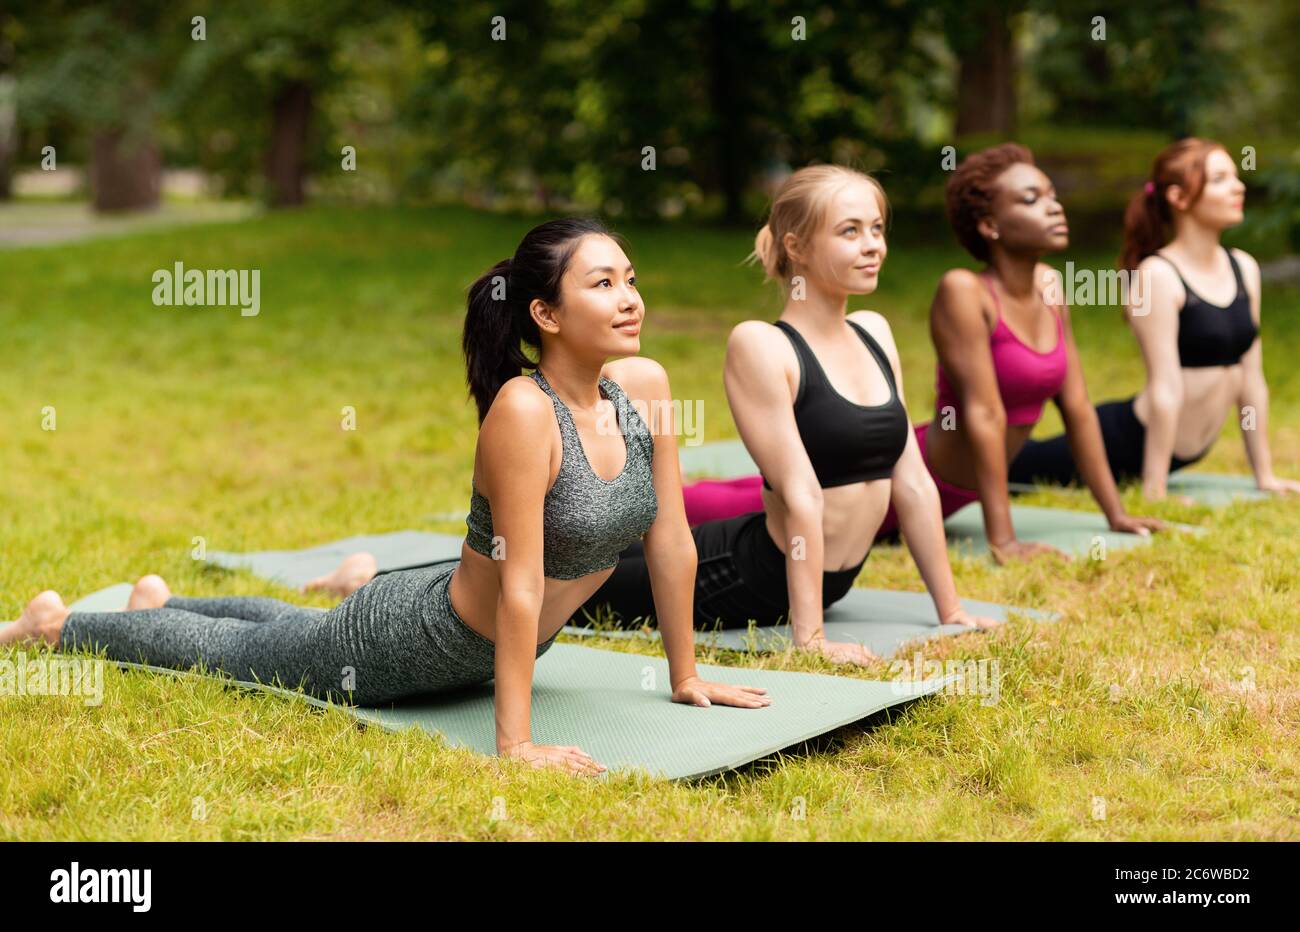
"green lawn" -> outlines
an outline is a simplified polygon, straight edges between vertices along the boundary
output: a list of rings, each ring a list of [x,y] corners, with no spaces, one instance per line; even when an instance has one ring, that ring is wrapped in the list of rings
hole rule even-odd
[[[1015,623],[988,635],[946,639],[921,649],[927,659],[996,658],[1004,675],[998,704],[950,695],[916,703],[883,728],[844,728],[826,743],[692,786],[621,776],[600,783],[535,771],[443,746],[424,735],[359,731],[345,714],[223,688],[218,682],[108,671],[104,704],[94,708],[78,698],[0,697],[0,839],[577,838],[862,839],[943,838],[1096,839],[1300,838],[1299,502],[1235,506],[1222,512],[1168,505],[1156,513],[1211,529],[1098,561],[996,568],[980,559],[954,563],[962,595],[1062,611],[1060,624]],[[464,389],[459,340],[465,285],[512,249],[531,222],[451,209],[368,211],[317,209],[242,222],[149,233],[66,246],[0,252],[0,475],[3,616],[13,618],[37,591],[53,587],[69,601],[107,584],[158,571],[182,594],[265,594],[327,604],[190,559],[195,537],[218,549],[298,548],[353,534],[407,528],[464,531],[430,516],[467,508],[476,422]],[[741,260],[751,244],[747,232],[626,228],[648,310],[642,348],[668,368],[676,397],[704,400],[706,441],[735,436],[719,378],[725,337],[734,321],[777,314],[777,298]],[[899,244],[930,238],[937,246],[894,245],[879,294],[860,302],[888,315],[902,353],[910,411],[923,419],[933,401],[934,365],[925,316],[939,272],[963,260],[940,222],[927,229],[897,230]],[[1300,292],[1265,289],[1264,336],[1273,403],[1272,443],[1281,472],[1295,477],[1300,456]],[[242,318],[237,308],[154,307],[150,275],[181,260],[190,268],[260,268],[261,314]],[[1095,399],[1131,394],[1142,382],[1140,359],[1116,309],[1077,308],[1074,322]],[[861,585],[921,590],[920,579],[904,550],[879,547],[867,561]],[[850,672],[796,656],[754,659],[701,650],[701,660],[883,678],[890,670]],[[1203,469],[1244,471],[1241,440],[1227,433]],[[1111,253],[1063,256],[1091,269],[1111,266]],[[339,430],[344,405],[356,408],[357,431]],[[1088,503],[1066,494],[1038,499],[1077,508]],[[492,821],[493,798],[504,798],[509,819]],[[50,406],[58,429],[41,429]]]

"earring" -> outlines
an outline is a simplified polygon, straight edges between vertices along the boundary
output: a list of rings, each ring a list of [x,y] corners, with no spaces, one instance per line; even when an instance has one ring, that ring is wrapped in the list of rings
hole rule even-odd
[[[995,238],[995,240],[999,238],[999,234],[995,231],[991,235],[994,240]]]

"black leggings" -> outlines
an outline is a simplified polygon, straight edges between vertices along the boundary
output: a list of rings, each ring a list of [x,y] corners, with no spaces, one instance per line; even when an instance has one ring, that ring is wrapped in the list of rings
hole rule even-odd
[[[756,511],[721,520],[703,522],[692,529],[698,556],[694,604],[696,629],[746,628],[751,620],[764,627],[785,622],[789,611],[785,556],[772,540],[765,527],[765,512]],[[626,626],[655,614],[649,574],[642,543],[638,541],[622,552],[614,572],[582,608],[594,616],[598,605],[607,604],[621,616],[618,622]],[[865,561],[866,557],[857,566],[823,574],[823,607],[828,607],[848,594]]]
[[[1116,482],[1140,479],[1142,475],[1146,430],[1133,411],[1134,398],[1101,403],[1096,409],[1108,461]],[[1081,483],[1081,478],[1071,452],[1067,436],[1062,434],[1047,440],[1029,439],[1010,465],[1009,482],[1029,484],[1039,481],[1049,484],[1066,485]],[[1170,473],[1200,460],[1208,450],[1189,460],[1171,456]]]

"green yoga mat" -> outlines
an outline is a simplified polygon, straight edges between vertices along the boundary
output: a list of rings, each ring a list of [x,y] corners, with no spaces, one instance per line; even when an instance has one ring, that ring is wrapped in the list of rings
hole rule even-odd
[[[679,448],[679,465],[683,476],[730,479],[756,475],[760,471],[740,439],[732,439]]]
[[[1048,544],[1077,557],[1091,555],[1099,542],[1103,543],[1106,553],[1145,545],[1155,538],[1111,531],[1103,515],[1097,513],[1012,504],[1010,511],[1017,540]],[[989,554],[982,509],[979,502],[974,502],[953,513],[944,523],[950,543],[958,552],[973,556]],[[1200,530],[1184,525],[1172,525],[1171,529],[1190,531]]]
[[[247,568],[258,576],[295,586],[330,571],[346,556],[363,548],[374,554],[380,570],[396,570],[419,564],[422,557],[443,558],[448,554],[459,556],[461,539],[448,535],[404,530],[396,533],[355,537],[299,551],[265,551],[246,554],[224,553],[210,554],[210,558],[232,568]],[[908,642],[964,633],[972,629],[957,625],[940,625],[930,598],[925,594],[856,589],[825,613],[828,636],[834,640],[862,642],[879,656],[887,657]],[[790,642],[789,626],[758,628],[753,636],[738,630],[699,633],[696,638],[702,643],[739,650],[782,651]],[[1019,611],[1032,618],[1049,619],[1056,617],[1029,609],[1009,609],[1003,605],[965,600],[968,610],[1006,620],[1008,611]],[[577,635],[592,633],[590,628],[571,626],[565,632]],[[610,636],[637,635],[636,629]]]
[[[210,562],[231,569],[247,569],[256,575],[296,588],[335,569],[342,559],[354,553],[365,551],[375,555],[380,572],[391,571],[459,559],[464,536],[409,530],[372,535],[360,535],[301,550],[272,550],[243,553],[217,550],[209,551],[207,558]]]
[[[957,675],[920,680],[872,681],[829,675],[698,665],[699,675],[705,679],[766,688],[773,704],[763,709],[742,709],[719,706],[705,709],[670,701],[668,664],[664,659],[557,642],[538,662],[533,680],[532,735],[537,743],[577,745],[613,772],[638,771],[668,779],[695,779],[729,770],[945,688],[959,679]],[[485,754],[495,754],[495,716],[492,684],[457,691],[414,697],[383,707],[338,706],[359,720],[394,732],[414,727]],[[123,607],[131,587],[121,583],[72,604],[72,610],[112,611]],[[260,684],[229,680],[233,685],[266,691],[322,707],[328,704],[295,691]],[[202,674],[115,661],[121,667],[184,676]]]
[[[863,644],[879,657],[888,658],[896,655],[903,646],[914,642],[978,631],[962,625],[941,625],[931,599],[927,594],[856,588],[824,613],[826,636],[832,640]],[[752,652],[782,652],[792,645],[792,635],[790,625],[696,631],[696,640],[698,644]],[[1057,613],[1011,607],[963,598],[962,604],[970,612],[995,618],[1005,623],[1013,612],[1035,620],[1053,621],[1060,617]],[[659,631],[642,627],[611,630],[569,625],[564,630],[566,634],[659,639]]]
[[[1268,493],[1260,490],[1252,477],[1246,476],[1180,471],[1169,474],[1167,482],[1167,492],[1169,496],[1186,496],[1196,503],[1212,507],[1222,507],[1238,502],[1260,501],[1271,497]],[[1023,494],[1039,491],[1040,487],[1031,484],[1009,483],[1009,489],[1014,494]],[[1073,492],[1083,496],[1091,494],[1086,488],[1076,487],[1045,486],[1041,488]]]
[[[1251,501],[1269,498],[1268,494],[1258,489],[1253,478],[1248,476],[1179,471],[1169,475],[1167,488],[1170,495],[1184,495],[1199,503],[1218,507],[1237,501]],[[682,473],[687,476],[729,479],[758,474],[758,469],[741,440],[727,440],[678,449]],[[1032,484],[1009,483],[1010,491],[1018,493],[1032,492],[1036,490]]]

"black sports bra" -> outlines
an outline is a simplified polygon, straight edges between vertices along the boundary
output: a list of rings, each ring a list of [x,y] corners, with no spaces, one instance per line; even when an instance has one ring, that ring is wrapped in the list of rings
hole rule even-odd
[[[810,347],[794,327],[779,319],[774,325],[784,331],[794,346],[800,365],[800,381],[794,404],[795,417],[801,439],[821,487],[826,488],[889,477],[906,444],[908,433],[908,417],[898,394],[891,365],[878,343],[856,323],[847,320],[874,356],[890,387],[891,398],[881,405],[864,406],[853,403],[834,390]],[[770,485],[764,476],[763,486],[770,489]]]
[[[1258,333],[1251,311],[1250,300],[1238,263],[1228,250],[1228,257],[1235,276],[1237,291],[1231,303],[1225,307],[1209,303],[1199,296],[1188,284],[1172,261],[1156,252],[1173,267],[1185,289],[1186,299],[1179,316],[1178,347],[1181,365],[1186,368],[1228,366],[1236,364],[1253,343]]]

